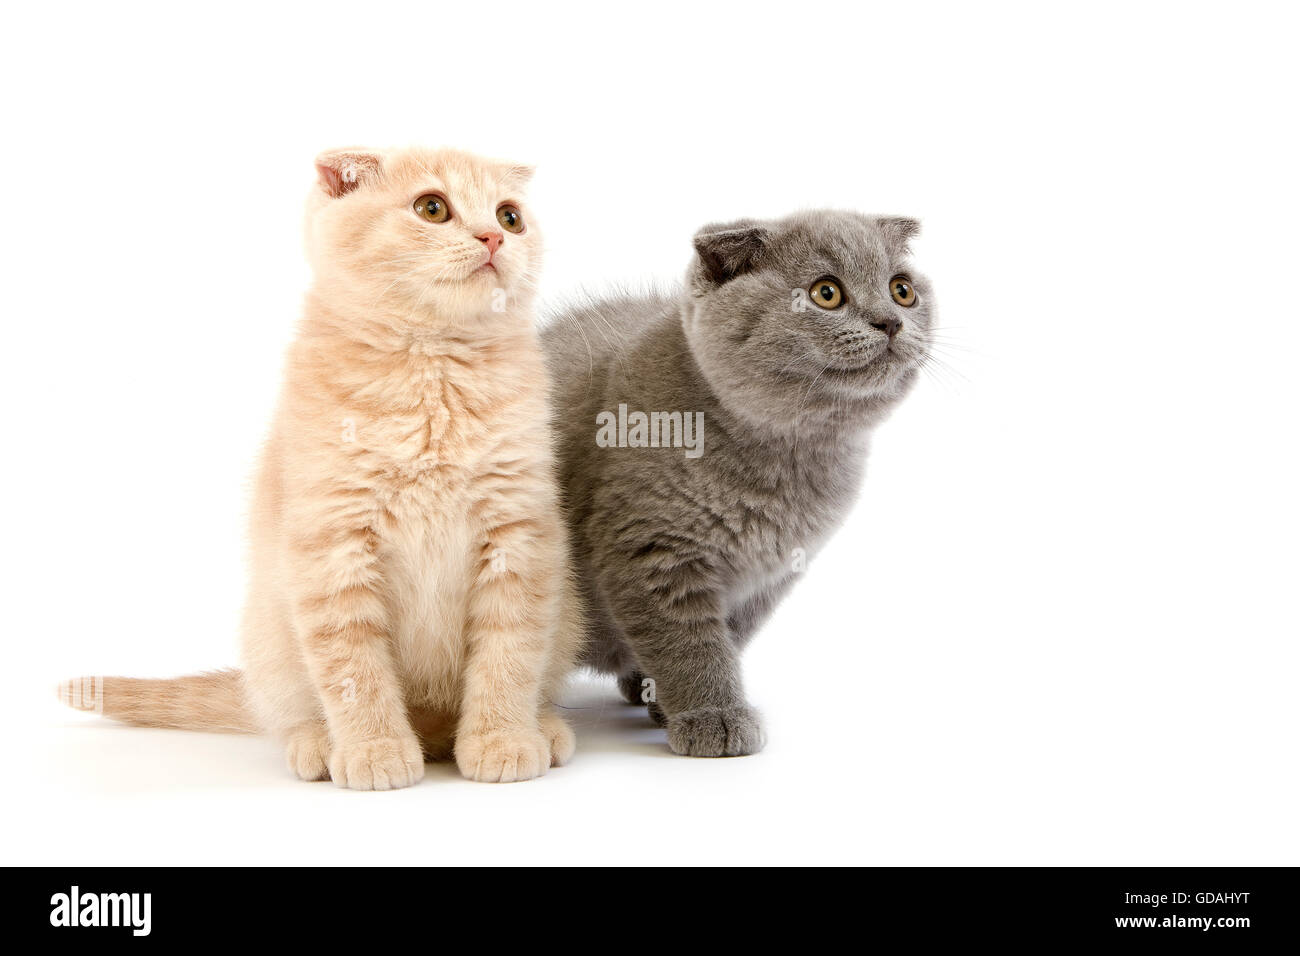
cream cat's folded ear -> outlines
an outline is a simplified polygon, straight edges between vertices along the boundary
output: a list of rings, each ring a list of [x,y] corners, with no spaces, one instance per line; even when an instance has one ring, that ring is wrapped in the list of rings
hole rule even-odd
[[[315,160],[319,183],[329,196],[337,198],[350,192],[366,181],[376,176],[383,167],[383,155],[377,151],[354,147],[324,151]]]
[[[502,171],[502,177],[504,181],[521,188],[529,183],[535,174],[536,167],[532,165],[515,163],[504,164]]]

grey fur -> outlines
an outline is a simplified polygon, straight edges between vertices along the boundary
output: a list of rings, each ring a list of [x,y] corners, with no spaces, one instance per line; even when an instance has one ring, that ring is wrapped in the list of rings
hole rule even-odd
[[[651,715],[666,722],[670,747],[679,754],[714,756],[752,754],[764,743],[758,716],[745,700],[739,663],[739,652],[791,587],[798,573],[798,548],[809,560],[846,516],[859,490],[871,431],[908,391],[928,356],[934,312],[931,285],[911,267],[907,245],[919,226],[914,220],[814,210],[773,221],[746,220],[699,230],[685,288],[678,293],[613,298],[562,312],[542,333],[555,386],[555,416],[573,548],[593,623],[586,664],[617,675],[628,702],[641,702],[642,675],[653,677],[657,699]],[[703,457],[691,460],[678,448],[597,447],[596,416],[621,404],[638,411],[704,412],[705,436]],[[805,301],[803,312],[793,306],[802,290],[827,275],[837,278],[848,300],[833,312]],[[905,272],[917,293],[917,303],[905,309],[890,297],[889,279]],[[904,323],[892,341],[885,330],[894,318]]]

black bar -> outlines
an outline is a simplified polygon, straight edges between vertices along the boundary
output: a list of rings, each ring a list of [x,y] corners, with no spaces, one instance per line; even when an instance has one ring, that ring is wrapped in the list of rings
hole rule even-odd
[[[10,869],[15,890],[5,897],[7,926],[95,945],[110,938],[133,945],[192,940],[208,943],[286,940],[328,946],[342,940],[417,939],[434,927],[473,922],[495,933],[494,949],[564,946],[613,945],[602,920],[627,941],[642,937],[644,949],[705,939],[717,932],[773,942],[772,927],[795,925],[803,932],[843,931],[854,941],[887,940],[971,942],[1095,943],[1135,947],[1204,946],[1226,951],[1295,945],[1297,917],[1295,870],[1202,868],[846,869],[816,873],[743,870],[720,873],[628,870],[607,875],[437,871],[433,869],[225,869],[196,867],[161,869]],[[55,925],[68,922],[74,885],[84,914],[118,912],[118,927]],[[148,894],[148,934],[143,933],[144,894]]]

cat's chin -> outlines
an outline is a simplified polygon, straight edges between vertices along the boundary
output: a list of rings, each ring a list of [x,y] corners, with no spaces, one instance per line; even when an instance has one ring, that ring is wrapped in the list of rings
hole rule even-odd
[[[521,318],[530,322],[531,297],[526,289],[521,291],[504,283],[498,275],[490,272],[482,275],[469,277],[444,284],[437,292],[426,296],[415,310],[416,315],[436,316],[438,321],[460,329],[476,329],[486,332],[515,327]]]
[[[823,374],[823,378],[835,383],[848,392],[867,395],[890,391],[916,370],[920,360],[909,354],[885,347],[868,358],[856,361],[846,358],[829,364]]]
[[[828,370],[848,376],[859,375],[877,376],[903,372],[917,364],[917,360],[906,351],[889,347],[871,350],[868,354],[833,357],[828,364]]]
[[[435,285],[421,289],[416,301],[417,307],[438,306],[452,313],[475,313],[485,308],[501,311],[500,302],[513,300],[514,294],[506,279],[497,268],[489,267],[479,267],[464,275],[457,277],[444,277]]]
[[[461,273],[443,274],[440,278],[440,283],[448,287],[458,288],[473,287],[501,287],[505,281],[499,267],[493,263],[484,263]]]
[[[494,265],[489,263],[476,268],[460,281],[464,284],[480,288],[502,288],[505,280],[498,268]]]

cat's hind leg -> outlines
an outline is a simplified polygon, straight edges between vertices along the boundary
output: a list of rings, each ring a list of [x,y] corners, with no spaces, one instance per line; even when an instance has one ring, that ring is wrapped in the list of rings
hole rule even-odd
[[[636,705],[649,702],[643,699],[645,675],[637,669],[621,674],[617,679],[617,685],[626,703],[630,705]]]
[[[655,696],[654,690],[655,684],[640,671],[634,670],[618,677],[618,687],[628,705],[646,705],[649,718],[658,726],[666,726],[667,719]]]
[[[287,768],[302,780],[310,781],[327,780],[330,740],[322,706],[296,645],[289,616],[281,604],[269,595],[253,593],[246,607],[243,623],[243,660],[246,695],[260,722],[284,744]]]
[[[304,781],[319,781],[329,779],[330,738],[327,726],[323,718],[307,721],[292,728],[284,734],[287,764],[289,769]]]
[[[558,714],[544,707],[539,714],[539,727],[549,743],[552,767],[562,766],[572,758],[576,748],[576,737],[567,722]]]

